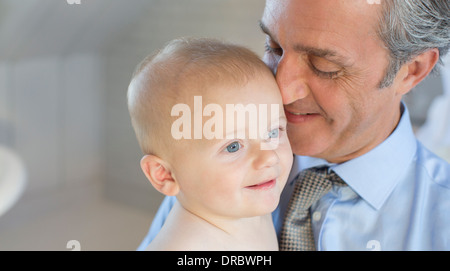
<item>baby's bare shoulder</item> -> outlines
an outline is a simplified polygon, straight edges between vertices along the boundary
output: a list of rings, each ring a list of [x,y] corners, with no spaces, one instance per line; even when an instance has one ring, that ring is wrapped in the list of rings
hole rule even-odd
[[[214,241],[210,237],[206,232],[194,231],[188,231],[180,229],[179,231],[161,231],[149,245],[146,250],[155,251],[201,251],[210,250],[209,242]]]

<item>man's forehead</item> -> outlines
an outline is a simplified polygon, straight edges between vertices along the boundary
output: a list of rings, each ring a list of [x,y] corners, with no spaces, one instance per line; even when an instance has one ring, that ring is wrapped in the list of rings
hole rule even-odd
[[[368,29],[374,30],[373,23],[377,25],[380,17],[382,4],[373,5],[369,0],[341,0],[337,1],[323,0],[267,0],[263,14],[262,21],[267,25],[283,23],[288,23],[290,28],[295,28],[296,23],[303,23],[308,22],[317,27],[324,26],[325,28],[342,27],[350,26],[355,30],[363,29],[366,24]]]
[[[352,65],[351,61],[333,48],[319,48],[306,45],[299,43],[295,43],[293,46],[293,50],[299,53],[305,53],[319,57],[325,58],[338,64],[343,67],[350,66]],[[260,21],[260,26],[261,30],[271,38],[273,42],[278,43],[275,33],[274,35],[265,24],[263,21]]]
[[[263,32],[267,34],[273,41],[286,49],[291,49],[295,51],[326,58],[344,67],[354,64],[348,58],[355,54],[355,51],[369,39],[379,40],[378,31],[378,15],[377,10],[370,7],[366,1],[356,0],[331,1],[315,0],[286,0],[282,1],[274,0],[267,0],[265,10],[262,18],[260,22],[260,26]],[[366,13],[371,15],[366,17]]]

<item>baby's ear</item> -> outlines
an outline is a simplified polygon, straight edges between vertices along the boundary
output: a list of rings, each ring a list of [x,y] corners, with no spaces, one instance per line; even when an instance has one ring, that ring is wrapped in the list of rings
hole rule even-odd
[[[170,170],[164,161],[158,157],[153,155],[145,155],[141,160],[140,164],[143,171],[146,176],[150,182],[155,188],[157,190],[163,194],[169,196],[174,196],[178,194],[179,190],[179,185],[174,179]]]

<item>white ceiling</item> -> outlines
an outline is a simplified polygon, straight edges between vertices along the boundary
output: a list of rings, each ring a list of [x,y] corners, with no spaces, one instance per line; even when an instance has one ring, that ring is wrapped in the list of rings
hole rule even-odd
[[[134,52],[146,50],[145,46],[151,45],[160,46],[162,42],[179,35],[203,35],[224,37],[237,41],[245,40],[246,44],[256,44],[255,49],[262,48],[260,35],[255,37],[255,33],[259,33],[257,22],[261,15],[264,4],[264,0],[119,0],[79,0],[81,4],[68,4],[66,0],[0,0],[0,61],[11,61],[38,56],[57,55],[63,56],[80,52],[105,51],[111,50],[115,51],[123,49]]]
[[[0,60],[14,60],[36,56],[52,54],[53,55],[66,55],[71,53],[98,50],[103,48],[114,39],[117,34],[127,29],[142,14],[146,7],[150,6],[153,0],[135,0],[131,1],[119,0],[80,0],[81,4],[68,5],[67,0],[0,0]]]

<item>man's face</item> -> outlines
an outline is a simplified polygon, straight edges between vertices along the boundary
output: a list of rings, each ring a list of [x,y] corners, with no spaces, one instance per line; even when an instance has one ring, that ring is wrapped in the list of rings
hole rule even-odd
[[[400,117],[400,106],[401,96],[395,92],[395,85],[382,89],[378,88],[388,66],[389,54],[376,32],[381,5],[371,5],[365,0],[347,0],[341,1],[319,0],[267,0],[265,9],[261,22],[261,28],[267,34],[266,49],[264,60],[274,72],[281,92],[288,124],[288,134],[294,154],[322,158],[332,162],[343,162],[364,154],[382,142],[395,129]]]

